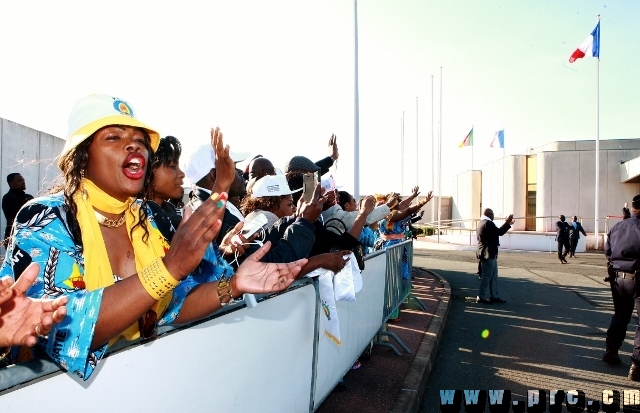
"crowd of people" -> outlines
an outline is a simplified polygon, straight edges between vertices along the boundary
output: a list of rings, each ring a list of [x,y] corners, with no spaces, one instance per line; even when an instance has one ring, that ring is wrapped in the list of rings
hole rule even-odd
[[[79,100],[71,112],[65,146],[59,158],[60,181],[47,195],[27,200],[23,180],[11,187],[22,203],[9,230],[6,254],[0,273],[0,356],[19,362],[33,356],[28,348],[37,344],[55,363],[86,381],[108,348],[117,341],[154,338],[160,325],[185,325],[242,300],[243,295],[283,291],[297,278],[321,267],[339,273],[352,251],[368,252],[386,247],[404,239],[405,225],[433,196],[412,205],[419,193],[418,186],[402,201],[397,193],[357,200],[348,192],[338,191],[329,170],[339,156],[336,136],[329,140],[330,155],[315,162],[303,156],[293,156],[280,172],[265,156],[254,157],[243,172],[236,165],[248,159],[249,153],[233,152],[224,142],[220,128],[212,129],[210,143],[199,146],[187,160],[181,159],[182,145],[176,137],[164,136],[138,119],[129,102],[106,95],[92,95]],[[185,176],[193,184],[187,205],[181,204]],[[309,174],[314,177],[313,185],[308,183]]]

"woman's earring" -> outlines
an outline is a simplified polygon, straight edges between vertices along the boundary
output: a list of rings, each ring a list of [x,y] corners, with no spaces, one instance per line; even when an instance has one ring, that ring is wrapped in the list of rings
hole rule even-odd
[[[84,182],[85,172],[83,168],[80,172],[80,188],[82,195],[83,199],[86,200],[87,198],[87,193],[85,189],[84,190],[83,180]]]

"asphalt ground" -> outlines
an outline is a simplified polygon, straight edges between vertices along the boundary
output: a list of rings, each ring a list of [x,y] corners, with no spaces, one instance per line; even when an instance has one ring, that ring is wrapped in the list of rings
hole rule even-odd
[[[414,243],[414,295],[427,306],[427,312],[422,311],[414,300],[408,300],[401,308],[400,322],[389,324],[389,330],[397,334],[412,352],[399,356],[386,347],[374,346],[370,359],[361,358],[361,367],[348,373],[343,380],[347,390],[332,393],[319,408],[317,412],[415,412],[419,411],[429,378],[438,352],[438,348],[450,306],[451,300],[474,301],[476,293],[475,288],[456,290],[452,295],[448,283],[439,276],[437,265],[445,261],[466,267],[469,277],[477,277],[471,269],[476,262],[475,247],[450,244],[436,244],[420,239]],[[606,260],[602,252],[578,253],[576,258],[567,258],[569,264],[560,264],[555,252],[540,252],[500,250],[499,267],[522,268],[536,273],[559,272],[566,274],[580,285],[582,276],[606,288],[608,284],[603,281],[606,271]],[[556,281],[550,277],[550,283]]]

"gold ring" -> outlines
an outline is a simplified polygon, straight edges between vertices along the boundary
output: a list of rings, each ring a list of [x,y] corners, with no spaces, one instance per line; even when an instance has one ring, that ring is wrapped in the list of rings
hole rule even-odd
[[[39,329],[40,329],[41,324],[39,321],[34,327],[34,331],[37,336],[40,337],[47,339],[48,337],[40,333]]]

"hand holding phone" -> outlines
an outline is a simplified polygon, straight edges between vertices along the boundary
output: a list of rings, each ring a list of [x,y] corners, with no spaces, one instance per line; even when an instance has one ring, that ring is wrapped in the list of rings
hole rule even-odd
[[[312,202],[314,192],[318,183],[317,172],[313,173],[309,173],[303,174],[303,198],[305,202]]]

